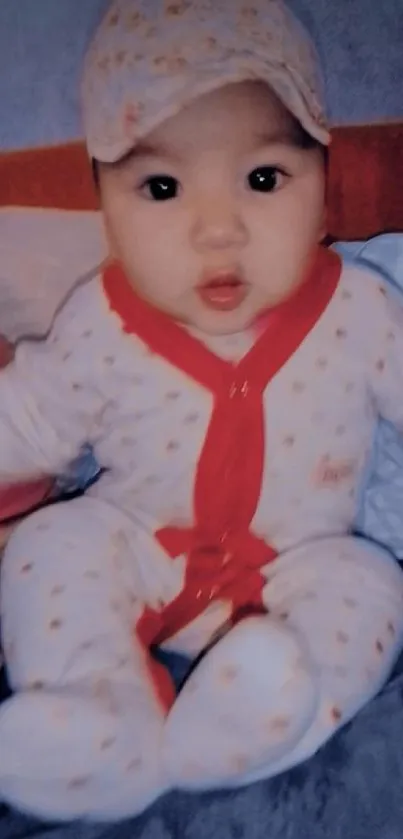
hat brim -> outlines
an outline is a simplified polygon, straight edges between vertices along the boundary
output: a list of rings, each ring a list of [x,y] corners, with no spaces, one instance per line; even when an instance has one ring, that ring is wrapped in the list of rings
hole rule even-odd
[[[228,66],[215,64],[207,73],[205,66],[199,74],[196,67],[191,75],[185,78],[178,76],[178,84],[172,87],[171,94],[153,110],[143,115],[138,124],[133,127],[133,137],[127,132],[114,140],[110,137],[108,143],[102,142],[101,137],[91,136],[91,130],[87,134],[87,146],[90,156],[104,163],[115,163],[129,154],[139,142],[169,118],[176,116],[182,109],[188,106],[198,98],[229,84],[234,84],[246,81],[262,81],[270,87],[282,103],[301,125],[307,133],[323,146],[328,146],[331,140],[331,134],[323,116],[319,111],[314,114],[309,103],[309,92],[303,90],[303,86],[295,79],[284,65],[271,64],[266,61],[260,66],[256,59],[250,69],[228,72]]]

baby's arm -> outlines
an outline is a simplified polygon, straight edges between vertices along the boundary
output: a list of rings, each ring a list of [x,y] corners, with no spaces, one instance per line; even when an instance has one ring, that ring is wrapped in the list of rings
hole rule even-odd
[[[52,486],[53,480],[49,477],[35,482],[13,484],[12,487],[0,485],[0,552],[5,547],[18,522],[16,518],[21,517],[45,500]],[[12,360],[14,356],[14,347],[6,338],[0,335],[0,369],[6,367]]]
[[[60,473],[75,458],[83,444],[93,439],[103,402],[103,398],[95,382],[95,371],[91,370],[84,342],[79,340],[83,320],[82,315],[76,319],[77,309],[80,305],[80,295],[76,301],[74,295],[58,316],[48,338],[43,341],[22,341],[17,348],[13,361],[4,369],[0,371],[0,483],[4,484],[37,477],[41,475]]]
[[[371,361],[370,388],[379,414],[403,432],[403,300],[381,280],[377,287],[378,293],[378,315],[373,324],[369,321],[373,331],[370,331],[369,339],[371,344]]]

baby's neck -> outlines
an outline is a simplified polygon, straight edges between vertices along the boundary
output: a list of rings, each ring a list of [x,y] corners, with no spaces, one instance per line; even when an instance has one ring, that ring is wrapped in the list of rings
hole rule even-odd
[[[254,323],[241,332],[217,335],[213,335],[203,332],[195,327],[189,325],[185,327],[190,334],[211,351],[224,360],[238,363],[251,349],[267,324],[267,314],[264,319],[261,317]]]

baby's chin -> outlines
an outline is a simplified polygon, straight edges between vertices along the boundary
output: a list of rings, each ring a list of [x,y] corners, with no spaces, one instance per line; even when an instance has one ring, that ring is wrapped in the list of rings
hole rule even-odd
[[[267,303],[254,306],[243,304],[232,311],[214,311],[202,305],[197,305],[181,315],[177,313],[177,321],[181,322],[184,326],[189,327],[208,335],[224,336],[239,333],[255,327],[265,315],[269,307]]]

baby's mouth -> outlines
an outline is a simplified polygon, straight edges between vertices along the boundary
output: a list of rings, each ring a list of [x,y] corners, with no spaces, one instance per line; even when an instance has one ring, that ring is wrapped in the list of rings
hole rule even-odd
[[[248,292],[248,286],[239,276],[233,273],[222,273],[211,277],[200,284],[196,290],[204,305],[211,309],[218,311],[232,311],[239,307],[244,300]]]

